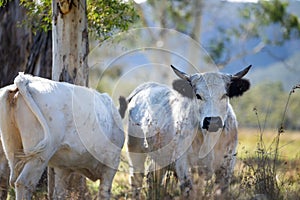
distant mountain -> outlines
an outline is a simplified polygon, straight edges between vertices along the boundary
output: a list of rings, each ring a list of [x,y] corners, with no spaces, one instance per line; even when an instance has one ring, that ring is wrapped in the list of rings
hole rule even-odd
[[[156,23],[153,19],[152,13],[149,5],[146,2],[141,5],[144,10],[146,19],[154,27],[149,31],[142,29],[135,29],[131,32],[125,33],[125,37],[121,41],[117,36],[114,43],[106,42],[102,43],[101,47],[90,56],[89,61],[89,65],[95,67],[107,67],[122,66],[123,74],[132,74],[132,78],[138,72],[136,76],[142,81],[155,81],[163,76],[164,81],[169,73],[169,65],[173,64],[184,69],[190,69],[192,63],[186,62],[196,54],[195,63],[202,67],[207,64],[202,57],[204,50],[190,41],[192,39],[183,34],[179,34],[175,31],[169,30],[166,41],[159,41],[155,38],[159,38],[155,30]],[[251,80],[252,84],[256,84],[263,81],[281,81],[285,89],[289,89],[297,83],[300,83],[300,43],[300,39],[295,39],[280,46],[266,46],[263,50],[256,54],[243,57],[232,62],[226,66],[222,71],[226,73],[234,73],[251,64],[252,68],[248,76]],[[249,3],[235,3],[217,0],[205,0],[205,5],[203,8],[201,24],[201,44],[206,50],[210,40],[221,38],[219,27],[225,29],[245,23],[239,16],[239,9],[251,4]],[[234,44],[229,44],[232,51],[241,51],[246,48],[252,48],[260,42],[257,38],[241,43],[237,38]],[[295,14],[300,17],[300,1],[290,1],[290,5],[288,11]],[[138,70],[143,68],[150,70],[156,69],[161,74],[139,72]],[[162,66],[168,66],[168,68],[162,68]],[[144,78],[139,74],[145,74]],[[273,33],[269,32],[271,38]],[[278,31],[274,26],[274,30]]]
[[[247,76],[251,81],[252,84],[254,85],[258,83],[265,82],[282,82],[283,86],[285,90],[291,90],[292,87],[297,84],[300,84],[300,52],[297,52],[283,62],[279,62],[269,65],[269,66],[253,68]]]
[[[245,6],[250,5],[250,3],[226,2],[228,1],[211,0],[213,1],[206,0],[204,9],[203,9],[201,41],[202,45],[207,48],[209,44],[208,42],[213,39],[218,39],[219,35],[218,27],[221,27],[226,30],[227,29],[234,26],[238,26],[239,24],[243,24],[243,20],[239,16],[239,10]],[[266,46],[262,51],[258,53],[253,55],[249,55],[228,64],[222,71],[229,73],[233,73],[246,66],[251,64],[257,68],[264,68],[283,60],[285,60],[289,58],[297,52],[300,52],[300,39],[295,39],[290,41],[285,42],[285,44],[281,46]],[[240,51],[246,48],[252,48],[260,42],[258,39],[253,39],[240,44],[237,38],[237,42],[230,47],[231,51]],[[300,17],[300,1],[290,0],[289,3],[288,12],[292,13]],[[271,30],[275,30],[268,33],[270,38],[273,36],[274,32],[279,30],[274,26],[269,29]]]

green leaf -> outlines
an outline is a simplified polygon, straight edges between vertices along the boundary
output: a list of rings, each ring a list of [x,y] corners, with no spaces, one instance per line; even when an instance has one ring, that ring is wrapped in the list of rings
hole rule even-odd
[[[132,0],[126,3],[118,0],[87,0],[87,7],[88,25],[89,29],[98,39],[103,40],[117,32],[126,30],[130,27],[128,26],[139,19]],[[52,26],[52,0],[42,0],[37,3],[37,1],[25,0],[21,0],[20,5],[25,7],[27,11],[27,19],[22,21],[22,24],[27,26],[32,29],[33,32],[42,31],[47,31],[51,30]],[[0,0],[0,5],[3,5],[7,0]]]

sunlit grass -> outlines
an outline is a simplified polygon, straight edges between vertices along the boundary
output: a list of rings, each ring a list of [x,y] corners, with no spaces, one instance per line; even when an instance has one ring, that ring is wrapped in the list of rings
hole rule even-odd
[[[279,152],[279,158],[277,163],[276,180],[278,183],[282,198],[280,199],[300,199],[300,131],[286,131],[280,135]],[[259,130],[255,129],[249,129],[241,128],[239,132],[237,161],[234,172],[234,176],[230,188],[230,199],[251,199],[255,194],[253,190],[253,183],[255,176],[254,172],[250,170],[247,164],[257,166],[258,157],[256,156],[259,139]],[[112,191],[112,199],[130,199],[131,192],[130,191],[128,167],[126,153],[123,152],[120,167],[120,171],[117,172],[113,182]],[[195,191],[199,198],[209,199],[213,199],[216,191],[213,181],[206,184],[204,190],[200,190]],[[263,133],[263,140],[266,150],[270,147],[274,148],[273,141],[277,134],[277,130],[265,130]],[[173,176],[170,176],[172,185],[162,187],[168,188],[166,191],[169,199],[178,199],[180,191]],[[100,181],[93,182],[88,180],[88,187],[91,193],[92,199],[96,199],[98,193],[98,189]],[[196,188],[201,188],[203,186],[203,182],[199,181],[196,174],[194,175]],[[34,199],[46,199],[46,194],[45,191],[42,193],[38,192],[39,196]],[[7,199],[14,199],[13,190],[10,190],[10,197]],[[147,186],[142,190],[146,195],[147,191]],[[270,153],[275,150],[269,149]]]
[[[285,132],[281,134],[280,139],[279,148],[280,158],[285,159],[299,159],[300,155],[300,131],[285,131]],[[239,130],[238,147],[238,156],[239,158],[243,158],[246,156],[255,156],[255,151],[257,148],[259,133],[260,135],[259,130],[255,129],[245,129],[245,128]],[[277,134],[277,130],[267,130],[263,131],[263,138],[266,148],[270,147],[273,141]]]
[[[235,170],[235,176],[239,185],[239,189],[248,197],[254,197],[258,194],[263,194],[263,198],[280,199],[300,199],[300,161],[299,157],[300,133],[295,131],[283,131],[280,135],[278,148],[276,152],[276,144],[275,139],[279,134],[277,130],[256,131],[249,129],[245,129],[240,131],[239,145],[238,150],[239,157]]]
[[[287,191],[282,193],[286,198],[284,199],[297,199],[300,195],[298,191],[300,191],[300,155],[300,132],[292,131],[286,131],[280,136],[279,151],[279,156],[278,171],[276,179],[278,182],[281,189]],[[253,176],[253,174],[248,174],[245,163],[245,161],[254,164],[257,162],[256,152],[258,147],[259,131],[255,129],[240,129],[239,133],[238,150],[238,158],[234,173],[233,183],[231,185],[230,199],[251,199],[253,196],[248,192],[247,194],[242,190],[246,183],[244,179]],[[126,199],[130,197],[129,174],[126,172],[118,172],[115,177],[113,184],[112,193],[113,199]],[[267,130],[263,132],[263,139],[266,149],[273,148],[272,142],[277,134],[277,130]],[[214,187],[211,181],[205,188],[204,194],[202,193],[203,197],[213,198]],[[178,188],[171,186],[175,191],[167,191],[168,195],[174,197],[170,199],[179,197]],[[203,184],[196,179],[194,184]],[[269,149],[271,153],[274,150]]]
[[[117,172],[117,173],[113,182],[112,191],[112,195],[114,199],[127,199],[127,198],[130,194],[129,176],[128,172]]]

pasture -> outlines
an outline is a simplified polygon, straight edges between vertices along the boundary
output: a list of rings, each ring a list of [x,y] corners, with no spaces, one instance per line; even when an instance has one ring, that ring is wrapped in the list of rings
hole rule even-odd
[[[279,149],[278,161],[275,162],[276,175],[273,171],[274,141],[277,134],[277,130],[267,130],[263,132],[262,137],[265,148],[264,150],[259,149],[260,143],[260,131],[257,129],[239,129],[238,156],[237,163],[235,167],[234,176],[230,187],[229,194],[224,198],[231,199],[252,199],[253,197],[262,198],[261,194],[270,192],[279,197],[275,199],[300,199],[300,132],[292,131],[286,131],[281,134],[279,142]],[[162,191],[151,198],[147,192],[147,185],[140,189],[145,198],[149,197],[151,199],[179,199],[179,188],[174,177],[172,175],[165,181],[165,185],[161,185]],[[130,199],[129,173],[118,171],[113,182],[112,193],[112,199]],[[204,182],[196,179],[197,184],[205,184],[205,191],[195,191],[199,199],[214,199],[217,192],[212,182]],[[93,199],[96,197],[99,183],[99,181],[95,182],[88,181],[88,185]],[[35,199],[46,199],[46,188],[44,188],[36,193]],[[120,168],[125,168],[129,166],[125,162],[121,162]],[[9,200],[14,198],[14,193],[11,188]],[[266,157],[262,156],[262,152],[265,152]]]
[[[264,192],[267,193],[272,191],[277,195],[278,199],[300,199],[300,132],[292,131],[286,131],[280,136],[278,161],[276,161],[276,174],[272,173],[273,167],[273,158],[275,149],[274,140],[277,134],[277,130],[267,130],[263,132],[262,137],[265,148],[264,150],[259,149],[260,143],[260,131],[257,129],[240,129],[239,133],[238,152],[238,157],[233,179],[231,184],[230,191],[227,197],[229,199],[250,199],[254,197],[260,197],[259,195]],[[128,173],[118,172],[113,183],[112,195],[114,199],[126,199],[130,197],[130,190],[128,181],[129,177]],[[179,199],[179,188],[171,175],[169,180],[164,182],[169,185],[162,185],[163,190],[161,194],[157,194],[156,198],[161,195],[159,199]],[[206,183],[205,191],[196,191],[198,198],[213,199],[216,192],[212,182],[208,182]],[[90,189],[96,194],[97,183],[89,182]],[[147,186],[141,189],[145,196],[147,196]],[[277,186],[272,181],[269,181],[274,178],[277,182]],[[266,155],[266,157],[262,155],[263,150]],[[198,184],[204,184],[200,180]],[[266,181],[259,180],[263,178]]]

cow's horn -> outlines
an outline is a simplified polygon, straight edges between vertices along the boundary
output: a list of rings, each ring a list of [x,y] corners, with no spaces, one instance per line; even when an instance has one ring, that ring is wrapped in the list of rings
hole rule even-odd
[[[176,75],[182,79],[187,80],[189,83],[190,81],[190,76],[187,74],[179,70],[172,65],[171,66]]]
[[[249,65],[248,67],[237,73],[232,76],[232,78],[237,79],[239,79],[246,75],[252,66],[253,65]]]

